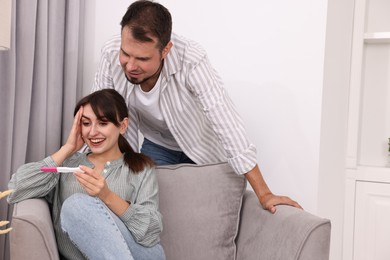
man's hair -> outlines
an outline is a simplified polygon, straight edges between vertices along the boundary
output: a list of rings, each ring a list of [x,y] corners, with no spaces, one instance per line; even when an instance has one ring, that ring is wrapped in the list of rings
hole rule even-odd
[[[150,36],[158,38],[157,47],[162,51],[164,47],[168,44],[171,38],[172,26],[172,20],[171,15],[167,8],[160,4],[147,0],[138,0],[133,3],[128,7],[127,11],[123,17],[120,24],[122,29],[126,26],[130,27],[133,36],[137,41],[144,42],[153,42],[153,40]]]

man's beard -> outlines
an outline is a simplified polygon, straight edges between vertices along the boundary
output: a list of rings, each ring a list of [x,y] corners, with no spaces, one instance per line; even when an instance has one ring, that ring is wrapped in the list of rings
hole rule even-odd
[[[125,74],[126,77],[128,81],[132,83],[132,84],[136,84],[140,85],[150,79],[150,77],[146,78],[142,80],[141,80],[134,78],[130,78]]]
[[[140,80],[136,78],[129,78],[126,73],[124,73],[127,80],[133,84],[137,84],[140,85],[157,76],[158,77],[160,72],[161,72],[163,65],[164,61],[163,59],[159,67],[156,72],[152,75],[148,77],[141,80]]]

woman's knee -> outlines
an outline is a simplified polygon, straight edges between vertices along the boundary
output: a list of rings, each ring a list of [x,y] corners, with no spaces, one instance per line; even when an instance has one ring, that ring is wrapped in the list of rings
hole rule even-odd
[[[79,219],[83,219],[89,215],[88,210],[89,209],[88,204],[92,204],[91,203],[94,198],[86,194],[76,193],[75,193],[65,200],[61,208],[61,215],[60,213],[61,223],[62,227],[66,229],[67,225],[70,224],[70,225]]]

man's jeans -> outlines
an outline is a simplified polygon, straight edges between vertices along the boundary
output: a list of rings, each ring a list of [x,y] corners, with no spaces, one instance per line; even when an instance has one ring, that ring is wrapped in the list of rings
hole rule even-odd
[[[142,145],[141,152],[142,153],[148,156],[154,161],[156,165],[167,165],[184,163],[188,163],[195,164],[184,152],[171,150],[169,149],[154,143],[149,140],[145,138],[144,137],[144,141]]]

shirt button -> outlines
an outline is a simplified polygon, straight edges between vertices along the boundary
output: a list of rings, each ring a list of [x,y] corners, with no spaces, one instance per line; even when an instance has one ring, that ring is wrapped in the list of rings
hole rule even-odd
[[[107,169],[105,169],[104,168],[103,173],[107,173]]]
[[[112,163],[109,161],[105,164],[108,166]]]

